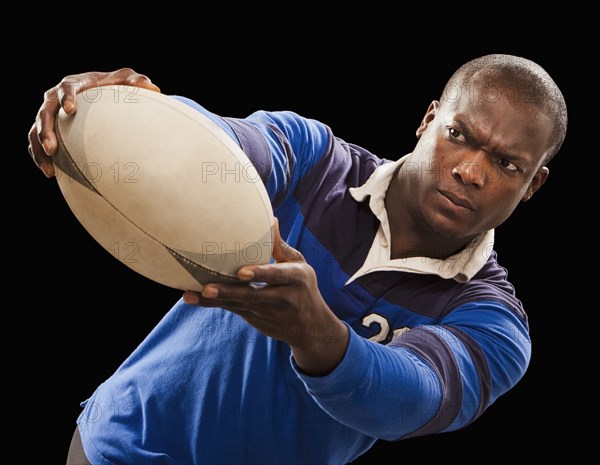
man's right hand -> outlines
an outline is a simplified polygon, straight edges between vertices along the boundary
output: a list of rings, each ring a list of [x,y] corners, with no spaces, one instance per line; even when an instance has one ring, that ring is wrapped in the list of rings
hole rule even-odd
[[[44,93],[44,100],[36,116],[35,121],[28,134],[29,145],[28,150],[34,162],[44,173],[49,178],[55,175],[51,157],[57,150],[57,141],[54,129],[55,118],[61,107],[69,115],[73,115],[76,111],[76,94],[91,88],[106,85],[127,85],[145,88],[153,91],[160,92],[159,88],[151,82],[147,76],[140,74],[129,68],[123,68],[112,72],[90,72],[67,76],[61,80],[61,82]]]

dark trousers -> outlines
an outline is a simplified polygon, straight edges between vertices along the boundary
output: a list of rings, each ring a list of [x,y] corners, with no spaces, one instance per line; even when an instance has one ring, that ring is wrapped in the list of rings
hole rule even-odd
[[[91,465],[87,459],[84,452],[78,428],[76,428],[72,438],[67,458],[66,465]]]

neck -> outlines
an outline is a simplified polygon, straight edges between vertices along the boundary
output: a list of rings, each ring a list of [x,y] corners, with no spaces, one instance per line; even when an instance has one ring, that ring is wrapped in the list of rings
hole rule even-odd
[[[423,236],[411,234],[404,231],[394,233],[395,229],[390,222],[392,247],[391,248],[391,259],[400,259],[414,257],[425,257],[443,260],[461,251],[472,239],[455,243],[447,240],[441,240],[435,243],[431,240],[423,240]]]

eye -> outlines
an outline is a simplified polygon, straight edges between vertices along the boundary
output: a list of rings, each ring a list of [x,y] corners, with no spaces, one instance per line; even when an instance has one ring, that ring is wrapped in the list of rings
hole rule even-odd
[[[510,171],[518,171],[519,169],[515,164],[506,159],[500,159],[498,162],[502,167]]]
[[[457,141],[462,143],[466,143],[466,139],[464,135],[457,130],[453,128],[449,127],[448,129],[448,133],[451,139],[457,140]]]

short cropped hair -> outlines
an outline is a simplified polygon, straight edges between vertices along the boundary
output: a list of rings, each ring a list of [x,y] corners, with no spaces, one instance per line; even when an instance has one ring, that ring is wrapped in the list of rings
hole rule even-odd
[[[509,98],[519,98],[540,108],[554,121],[554,130],[542,165],[548,164],[561,147],[566,136],[567,122],[567,109],[563,95],[557,85],[547,72],[538,64],[528,59],[517,56],[502,54],[491,54],[482,56],[467,62],[457,69],[448,81],[443,90],[441,101],[451,101],[457,98],[457,93],[473,84],[475,79],[480,83],[482,78],[485,85],[492,89],[502,89],[510,92]]]

